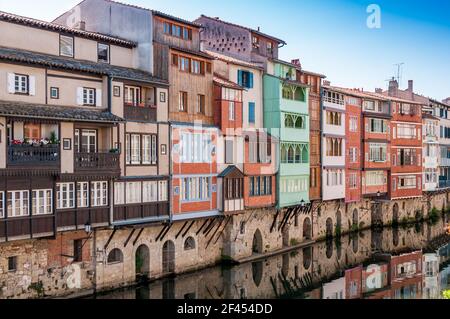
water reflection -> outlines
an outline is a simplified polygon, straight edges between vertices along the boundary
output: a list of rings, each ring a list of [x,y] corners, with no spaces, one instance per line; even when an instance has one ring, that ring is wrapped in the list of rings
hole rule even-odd
[[[355,299],[360,298],[375,299],[379,298],[396,299],[434,299],[441,298],[443,290],[450,289],[450,236],[446,235],[443,221],[433,226],[426,223],[409,228],[387,229],[380,231],[370,231],[352,234],[342,238],[329,240],[295,251],[263,260],[231,267],[215,267],[176,277],[157,281],[141,287],[120,290],[95,297],[101,299],[117,298],[122,299],[163,299],[168,298],[189,299],[290,298],[327,299]]]

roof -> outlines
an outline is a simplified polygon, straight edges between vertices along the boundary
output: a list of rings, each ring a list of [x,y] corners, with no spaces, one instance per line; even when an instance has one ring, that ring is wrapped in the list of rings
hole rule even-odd
[[[322,74],[309,71],[305,70],[306,69],[301,69],[301,72],[309,75],[317,76],[322,78],[326,78],[327,76]]]
[[[219,60],[232,64],[234,64],[246,67],[259,69],[264,71],[264,67],[258,63],[248,62],[235,58],[225,55],[212,51],[208,50],[204,50],[204,52],[212,56],[218,60]]]
[[[58,32],[63,32],[82,37],[97,40],[103,41],[114,44],[131,48],[138,45],[134,42],[120,38],[102,34],[69,27],[58,24],[35,19],[0,11],[0,21],[3,21],[25,25],[53,31]]]
[[[282,44],[286,45],[287,43],[283,40],[280,39],[264,33],[257,30],[240,25],[225,21],[218,18],[215,18],[207,16],[202,14],[201,17],[216,21],[217,21],[233,26],[245,29],[251,32],[270,39]],[[198,20],[197,18],[196,22]]]
[[[287,65],[300,71],[301,71],[301,66],[296,64],[294,64],[290,62],[279,59],[273,58],[268,59],[275,63],[277,63]]]
[[[201,51],[197,51],[184,48],[183,48],[176,46],[170,46],[170,49],[188,54],[199,56],[208,59],[214,59],[214,57],[206,53]]]
[[[404,90],[398,89],[396,98],[402,99],[403,100],[412,101],[423,104],[429,104],[429,98],[425,97],[425,96],[414,93],[411,94],[411,92],[407,90]],[[387,91],[383,91],[383,95],[389,96],[389,92]]]
[[[123,122],[123,119],[108,112],[65,106],[54,106],[38,104],[7,101],[0,101],[0,115],[5,116],[9,116],[29,118],[52,119],[70,121],[99,122],[108,122],[112,123]]]
[[[304,84],[300,82],[287,79],[270,74],[266,73],[265,75],[278,79],[284,83],[292,84],[293,85],[306,88],[310,88],[312,86],[305,84]]]
[[[221,86],[233,89],[240,90],[245,90],[245,88],[241,86],[236,83],[229,80],[223,77],[216,73],[214,73],[214,77],[213,79],[214,83],[215,83]]]
[[[429,104],[427,103],[421,102],[403,98],[388,96],[388,95],[372,92],[365,92],[371,95],[376,96],[383,97],[391,101],[395,101],[396,102],[413,104],[420,105]]]
[[[244,175],[240,169],[233,165],[230,165],[223,171],[217,176],[220,177],[226,177],[231,174],[235,173],[235,174],[240,176],[244,176]]]
[[[83,60],[77,60],[70,58],[50,55],[28,51],[14,49],[10,48],[0,47],[0,59],[16,62],[42,65],[47,67],[60,69],[80,71],[102,75],[108,75],[113,77],[138,81],[142,82],[155,83],[163,85],[169,85],[166,81],[153,77],[151,73],[135,69],[110,65],[111,64],[101,63]]]
[[[438,120],[440,119],[428,113],[422,113],[422,118],[425,119]]]

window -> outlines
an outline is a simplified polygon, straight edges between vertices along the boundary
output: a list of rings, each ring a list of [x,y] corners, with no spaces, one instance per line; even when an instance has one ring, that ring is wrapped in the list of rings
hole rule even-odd
[[[345,103],[344,96],[341,94],[329,91],[324,91],[323,98],[325,102],[333,103],[334,104],[344,105]]]
[[[187,110],[188,104],[187,98],[188,100],[188,94],[189,93],[180,91],[179,94],[179,111],[184,112],[188,111]]]
[[[287,114],[284,115],[285,119],[285,123],[284,123],[286,128],[292,128],[301,129],[305,129],[305,117],[300,115],[290,114],[285,113]]]
[[[280,184],[280,192],[283,193],[295,193],[304,192],[308,190],[309,188],[309,183],[308,178],[293,178],[291,179],[281,179]]]
[[[7,196],[8,196],[7,203],[7,207],[8,217],[20,217],[29,215],[29,191],[8,191]]]
[[[82,208],[90,207],[89,206],[89,192],[88,187],[89,189],[89,183],[87,182],[77,182],[77,207]]]
[[[375,133],[386,133],[388,130],[387,120],[377,119],[369,119],[369,126],[370,132]]]
[[[234,160],[233,153],[233,140],[225,140],[225,163],[229,164],[233,163],[233,158]]]
[[[248,71],[240,70],[238,70],[238,84],[246,88],[253,88],[253,73]]]
[[[204,114],[205,114],[205,95],[198,94],[197,97],[197,113]]]
[[[8,257],[8,270],[9,272],[13,272],[17,270],[17,256],[10,256],[12,257]]]
[[[329,186],[342,186],[343,184],[343,170],[335,169],[327,169],[329,170],[325,170],[324,172],[326,179],[326,185]]]
[[[75,187],[74,183],[58,183],[56,184],[57,196],[57,209],[63,209],[74,208],[75,206],[74,195],[74,191]]]
[[[273,55],[273,43],[271,42],[267,42],[267,54],[271,55],[272,53]]]
[[[358,118],[354,116],[350,116],[349,121],[349,128],[351,132],[357,132],[358,128]]]
[[[125,204],[125,183],[121,182],[116,182],[114,185],[114,204],[117,205],[121,205]]]
[[[163,27],[163,32],[166,34],[170,35],[171,33],[171,27],[170,23],[166,22],[164,22]]]
[[[193,237],[188,237],[185,242],[184,245],[184,250],[191,250],[195,249],[195,241]]]
[[[398,189],[415,189],[416,187],[416,177],[414,176],[407,176],[403,177],[399,177],[398,180]]]
[[[415,162],[420,163],[420,158],[419,160],[418,158],[416,162],[416,150],[414,149],[399,149],[397,151],[398,161],[399,166],[414,165],[417,163]]]
[[[95,106],[96,104],[95,98],[96,96],[96,90],[92,88],[83,88],[83,104],[86,105],[91,106]]]
[[[222,100],[225,100],[238,102],[242,102],[242,91],[240,90],[236,90],[228,88],[222,88]]]
[[[225,187],[224,191],[224,195],[227,200],[235,199],[239,199],[243,198],[243,179],[241,178],[226,178],[224,181],[224,187]]]
[[[74,39],[73,37],[60,35],[60,55],[63,56],[70,57],[74,57]]]
[[[191,69],[193,74],[201,74],[201,62],[197,60],[192,59],[194,60],[192,60],[192,65]]]
[[[50,90],[50,98],[53,99],[59,99],[59,88],[55,87],[51,87]]]
[[[342,146],[343,140],[342,138],[333,138],[327,137],[326,140],[326,156],[334,157],[338,157],[342,156],[342,150],[343,144]]]
[[[357,159],[358,149],[354,147],[351,147],[349,150],[349,155],[350,163],[357,163],[358,160]]]
[[[98,62],[109,63],[110,61],[110,56],[109,51],[110,53],[110,49],[109,45],[99,43],[98,46]]]
[[[300,144],[295,143],[291,144],[283,143],[281,145],[281,162],[283,163],[294,164],[309,163],[309,149],[308,144],[304,144],[300,143]]]
[[[363,106],[364,104],[364,109],[370,111],[375,111],[376,107],[375,109],[376,104],[375,101],[364,101]]]
[[[259,176],[257,177],[249,177],[249,190],[250,196],[262,196],[271,195],[272,193],[272,177],[270,176]]]
[[[52,204],[53,206],[52,190],[50,189],[45,189],[41,190],[33,190],[32,193],[32,214],[35,215],[41,215],[52,214],[53,209]]]
[[[366,186],[381,186],[386,184],[387,183],[387,179],[383,171],[372,171],[370,172],[366,172],[365,178],[365,182]]]
[[[81,239],[76,239],[78,240],[74,240],[74,256],[73,261],[76,262],[81,262],[83,261],[82,254],[83,243]]]
[[[369,161],[372,162],[386,162],[387,156],[387,144],[379,143],[370,143],[369,146]]]
[[[156,165],[157,161],[157,156],[156,152],[157,148],[157,139],[156,135],[142,135],[142,142],[143,146],[142,153],[143,153],[142,160],[142,164],[145,164]]]
[[[23,129],[24,135],[25,138],[27,139],[34,140],[38,140],[38,142],[41,138],[41,128],[40,124],[38,124],[24,123]]]
[[[142,187],[141,182],[127,182],[126,185],[126,204],[136,204],[141,203],[142,199],[142,193],[141,195]]]
[[[188,28],[184,27],[183,28],[183,39],[186,40],[191,40],[192,38],[192,30]]]
[[[259,49],[259,38],[255,36],[252,36],[252,48],[256,50]]]
[[[130,137],[130,145],[129,143],[130,160],[129,164],[133,164],[137,165],[141,163],[141,139],[139,134],[131,134]]]
[[[98,182],[91,182],[91,206],[95,207],[106,206],[108,205],[108,182],[106,181],[102,181]]]
[[[253,102],[249,102],[249,104],[248,119],[249,123],[254,124],[255,122],[255,103]]]
[[[341,126],[342,124],[342,114],[338,112],[333,112],[327,111],[326,114],[326,123],[329,125]]]
[[[141,101],[141,88],[139,87],[129,86],[125,86],[125,93],[124,98],[125,104],[129,105],[136,106],[140,105]]]
[[[15,93],[26,94],[28,94],[29,90],[28,89],[29,84],[28,77],[29,76],[25,75],[15,74],[14,77],[15,81],[14,82]]]
[[[176,25],[173,25],[172,23],[172,35],[177,37],[181,37],[181,27]]]
[[[180,55],[178,64],[179,66],[179,70],[186,72],[189,72],[190,68],[190,59],[185,57],[181,57]]]
[[[235,119],[235,103],[230,101],[229,104],[229,119],[230,121],[234,121]]]
[[[111,250],[108,255],[107,262],[109,264],[119,263],[123,262],[123,254],[121,250],[117,248],[115,248]]]
[[[0,218],[4,218],[5,201],[4,196],[4,192],[2,192],[4,191],[0,192]]]
[[[437,181],[437,171],[434,169],[427,169],[429,168],[425,169],[425,183],[436,183]]]
[[[193,177],[191,178],[185,178],[181,179],[181,201],[204,201],[210,199],[210,189],[211,177]]]
[[[158,200],[158,182],[156,181],[145,181],[143,182],[142,183],[142,202],[146,203],[153,202],[157,202]]]
[[[353,173],[349,175],[349,188],[352,189],[357,189],[358,184],[357,179],[357,174],[355,173]]]
[[[126,134],[126,164],[131,165],[156,165],[157,161],[157,136],[153,134],[151,135],[147,134],[143,135],[139,134]]]
[[[180,161],[183,163],[211,163],[211,154],[213,146],[210,134],[194,133],[182,133],[180,141]]]
[[[397,124],[397,136],[398,138],[402,138],[411,139],[416,138],[417,134],[415,125],[409,124]]]

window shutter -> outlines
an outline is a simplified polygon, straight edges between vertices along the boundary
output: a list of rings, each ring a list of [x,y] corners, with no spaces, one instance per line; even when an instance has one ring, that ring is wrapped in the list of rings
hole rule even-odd
[[[82,105],[84,104],[83,101],[83,87],[78,87],[77,90],[77,103],[78,105]]]
[[[34,96],[36,93],[36,81],[35,76],[29,76],[29,94],[30,96]]]
[[[241,87],[242,85],[242,70],[238,70],[238,83]]]
[[[96,106],[98,107],[102,107],[102,90],[100,89],[96,89]]]
[[[178,55],[174,54],[172,54],[172,64],[176,66],[178,66]]]
[[[249,88],[253,88],[253,73],[251,72],[249,72]]]
[[[15,74],[13,73],[8,73],[7,85],[8,93],[13,94],[15,93]]]
[[[210,74],[211,72],[212,74],[212,64],[208,62],[206,64],[206,72]]]

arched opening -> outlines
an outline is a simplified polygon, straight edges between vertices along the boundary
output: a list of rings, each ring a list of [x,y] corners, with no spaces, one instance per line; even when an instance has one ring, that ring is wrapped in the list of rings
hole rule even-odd
[[[301,129],[303,128],[303,118],[300,116],[299,116],[296,121],[295,126],[296,128]]]
[[[353,251],[355,254],[358,253],[359,243],[359,238],[358,234],[354,234],[352,237],[352,245]]]
[[[300,145],[297,145],[295,149],[295,163],[301,163],[302,159],[302,151]]]
[[[281,146],[281,152],[280,150],[281,156],[281,162],[283,163],[287,163],[287,155],[286,146],[284,145]]]
[[[399,206],[396,202],[393,207],[393,225],[398,225],[399,219]]]
[[[184,246],[184,250],[191,250],[195,249],[196,246],[195,241],[193,237],[188,237],[185,241]]]
[[[295,155],[295,151],[293,146],[289,146],[288,151],[288,163],[292,164],[293,162],[294,164]]]
[[[252,247],[252,252],[258,254],[264,253],[263,252],[263,242],[261,233],[259,229],[257,229],[254,234],[253,238]]]
[[[253,262],[252,265],[252,274],[253,280],[256,286],[258,287],[260,284],[262,279],[263,271],[263,262],[261,261],[257,262]]]
[[[326,257],[329,259],[331,259],[333,255],[333,240],[330,240],[330,239],[326,241]]]
[[[354,227],[357,227],[359,224],[359,220],[358,211],[356,208],[353,210],[352,217],[352,222]]]
[[[393,243],[394,247],[397,247],[399,243],[399,232],[398,228],[393,228]]]
[[[339,236],[341,235],[342,231],[342,214],[340,210],[338,210],[336,214],[336,235]]]
[[[326,237],[329,238],[333,237],[333,223],[331,218],[328,218],[326,221]]]
[[[294,127],[294,125],[293,120],[291,115],[286,114],[285,117],[285,127],[290,128]]]
[[[136,251],[135,256],[135,271],[136,277],[148,277],[149,273],[150,261],[150,256],[149,249],[146,245],[142,244],[143,245],[140,245]]]
[[[107,262],[109,264],[119,263],[123,262],[123,254],[121,250],[117,248],[115,248],[111,250],[108,255]]]
[[[311,221],[310,221],[309,217],[307,217],[304,219],[303,226],[303,239],[308,240],[310,240],[312,237]]]
[[[312,247],[306,247],[308,248],[304,248],[302,252],[303,254],[303,266],[305,270],[308,270],[310,268],[312,261]]]
[[[173,242],[169,240],[164,243],[162,253],[162,269],[164,273],[171,273],[175,271],[175,247]]]

